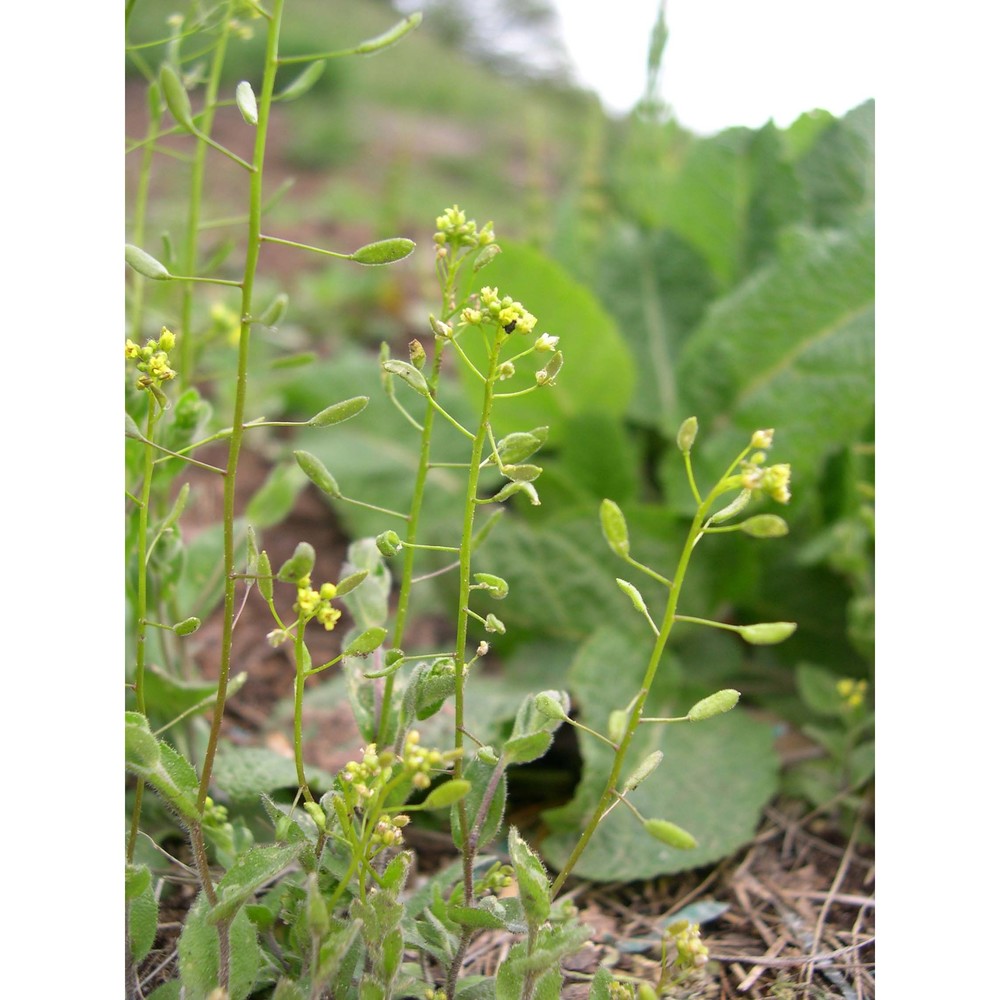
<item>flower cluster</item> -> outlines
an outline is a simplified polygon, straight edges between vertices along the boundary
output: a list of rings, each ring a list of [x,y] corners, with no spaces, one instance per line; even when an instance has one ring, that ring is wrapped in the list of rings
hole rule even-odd
[[[440,251],[446,254],[448,244],[456,249],[463,247],[484,247],[495,243],[492,221],[484,225],[481,230],[477,228],[475,220],[466,218],[465,212],[456,205],[448,209],[435,220],[437,229],[433,238]]]
[[[863,704],[867,690],[867,681],[844,678],[838,681],[836,685],[837,692],[843,700],[846,707],[853,710],[859,707]]]
[[[699,924],[693,924],[683,919],[677,921],[669,926],[668,931],[677,949],[677,958],[675,964],[678,968],[683,970],[701,968],[708,962],[708,950],[701,938]]]
[[[471,325],[480,325],[484,322],[490,322],[504,328],[507,333],[517,332],[530,335],[537,322],[537,318],[525,309],[523,305],[509,296],[500,297],[496,287],[483,287],[479,293],[479,309],[467,308],[462,311],[462,320]]]
[[[420,733],[416,730],[412,730],[407,733],[404,743],[402,759],[404,770],[414,788],[421,790],[429,788],[431,783],[431,769],[441,769],[447,762],[448,758],[438,750],[428,750],[420,745]]]
[[[327,631],[332,631],[341,616],[342,612],[332,607],[330,601],[337,596],[337,589],[335,584],[329,582],[322,584],[319,591],[312,588],[310,579],[307,575],[297,581],[297,599],[294,609],[308,620],[314,618],[318,620]]]
[[[744,489],[763,492],[779,503],[786,504],[792,499],[789,487],[792,467],[788,464],[779,464],[771,466],[764,466],[767,457],[764,450],[770,447],[773,441],[774,429],[754,431],[751,441],[751,447],[762,450],[755,451],[748,460],[742,463],[741,482]]]
[[[494,863],[481,879],[476,880],[473,890],[475,895],[480,896],[497,893],[513,884],[514,870],[512,866],[504,864],[498,861]]]
[[[130,339],[126,339],[125,352],[126,359],[135,361],[137,369],[141,374],[135,386],[140,389],[159,386],[164,382],[175,378],[176,373],[169,365],[168,352],[172,350],[176,342],[175,335],[164,326],[157,340],[149,339],[144,347],[140,347]]]
[[[357,807],[375,794],[376,789],[380,788],[391,779],[393,765],[397,759],[391,750],[386,749],[379,752],[376,743],[370,743],[361,750],[361,761],[349,761],[341,771],[339,777],[347,793],[345,797],[350,807]]]

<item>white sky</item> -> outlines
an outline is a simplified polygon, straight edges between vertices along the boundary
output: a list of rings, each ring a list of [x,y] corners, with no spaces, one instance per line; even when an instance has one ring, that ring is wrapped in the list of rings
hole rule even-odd
[[[680,123],[697,132],[710,133],[732,125],[761,126],[772,116],[780,127],[788,124],[802,112],[820,107],[839,115],[875,95],[876,39],[872,0],[694,0],[667,0],[666,18],[669,35],[661,76],[661,96],[672,106]],[[649,35],[656,18],[659,0],[619,0],[591,3],[581,0],[552,0],[561,17],[565,42],[583,84],[597,91],[611,112],[630,111],[644,90]]]

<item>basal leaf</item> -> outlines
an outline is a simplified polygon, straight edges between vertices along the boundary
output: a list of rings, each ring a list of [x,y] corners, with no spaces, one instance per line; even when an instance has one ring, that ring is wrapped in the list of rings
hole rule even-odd
[[[297,853],[297,846],[273,844],[254,847],[238,856],[217,885],[218,902],[208,913],[206,918],[210,924],[216,924],[233,916],[257,890],[271,880],[294,859]]]
[[[687,342],[679,360],[678,375],[684,411],[701,417],[703,430],[695,454],[706,465],[724,467],[758,428],[779,428],[772,454],[775,460],[793,464],[793,491],[815,481],[824,458],[835,448],[853,440],[871,422],[874,397],[874,221],[869,213],[847,230],[818,233],[801,231],[786,237],[778,258],[714,306],[705,321]]]
[[[214,782],[232,799],[243,802],[257,801],[262,793],[271,794],[279,789],[292,789],[298,786],[294,760],[261,747],[222,745],[219,750],[213,774]],[[333,777],[319,768],[306,766],[306,777],[310,784],[319,788],[331,787]]]
[[[698,867],[725,857],[753,837],[763,807],[777,788],[777,763],[771,729],[738,709],[700,724],[643,725],[634,739],[622,773],[631,773],[649,754],[658,750],[665,756],[662,764],[628,796],[643,815],[666,818],[694,835],[699,845],[693,850],[677,851],[650,837],[627,808],[618,807],[601,824],[574,872],[595,880],[642,879]],[[606,725],[609,706],[607,676],[613,663],[616,697],[624,701],[639,687],[647,653],[608,628],[597,631],[580,650],[570,673],[569,683],[583,723],[600,730]],[[612,749],[594,739],[582,739],[584,770],[573,803],[544,815],[554,833],[540,844],[543,855],[555,869],[565,862],[600,795],[610,767]],[[646,715],[671,716],[683,714],[688,706],[674,703],[667,688],[656,684],[647,703]]]

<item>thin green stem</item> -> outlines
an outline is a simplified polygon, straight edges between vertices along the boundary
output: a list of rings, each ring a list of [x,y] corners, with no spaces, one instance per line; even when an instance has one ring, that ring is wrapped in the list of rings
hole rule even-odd
[[[199,141],[195,146],[190,175],[187,223],[182,261],[185,270],[193,274],[198,270],[198,243],[208,146]],[[216,100],[229,37],[233,0],[229,0],[229,8],[220,28],[206,87],[201,123],[202,130],[207,134],[211,134],[216,107]],[[192,384],[195,376],[193,320],[194,290],[190,282],[185,284],[181,306],[181,356],[180,375],[183,387]]]
[[[137,711],[145,715],[144,681],[145,677],[145,655],[148,595],[147,556],[150,502],[153,476],[153,449],[148,444],[144,450],[144,464],[141,497],[138,512],[137,549],[136,640],[134,691]],[[136,786],[135,798],[127,846],[127,860],[132,863],[141,815],[143,784],[140,780]],[[146,427],[146,438],[151,438],[154,432],[156,419],[156,400],[149,394]]]
[[[296,628],[294,657],[296,671],[294,691],[294,722],[293,745],[297,779],[303,795],[307,801],[314,801],[305,776],[303,755],[302,751],[303,723],[302,717],[305,679],[307,674],[305,664],[306,652],[304,639],[305,621],[300,617]]]
[[[550,895],[554,899],[579,860],[610,805],[615,801],[617,786],[627,753],[641,720],[643,708],[657,673],[673,624],[677,618],[676,611],[688,566],[695,546],[703,533],[703,528],[711,506],[722,492],[728,488],[724,477],[698,507],[691,524],[676,569],[659,632],[649,659],[639,694],[635,700],[626,730],[614,758],[604,789],[587,825],[563,868],[552,884]]]

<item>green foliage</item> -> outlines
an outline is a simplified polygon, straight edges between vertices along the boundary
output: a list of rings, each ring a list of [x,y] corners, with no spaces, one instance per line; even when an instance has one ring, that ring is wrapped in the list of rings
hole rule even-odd
[[[644,878],[714,862],[747,843],[779,781],[772,729],[738,708],[743,680],[813,739],[826,756],[788,774],[785,787],[818,806],[833,798],[847,821],[863,808],[875,761],[866,681],[873,641],[871,434],[873,343],[872,107],[696,139],[662,118],[650,96],[627,122],[587,121],[589,150],[563,204],[547,212],[539,180],[520,211],[492,172],[496,152],[514,146],[530,168],[544,162],[543,137],[578,133],[579,125],[549,126],[556,103],[541,102],[526,123],[480,74],[377,4],[303,16],[275,0],[263,18],[253,4],[197,5],[157,23],[156,2],[129,8],[129,62],[148,83],[146,134],[131,145],[139,179],[126,259],[130,269],[126,399],[128,688],[125,767],[135,782],[127,844],[128,933],[134,963],[151,953],[158,905],[138,833],[166,831],[155,803],[189,840],[201,893],[183,921],[177,979],[153,995],[301,998],[331,995],[367,1000],[443,989],[449,1000],[556,1000],[563,990],[561,964],[591,936],[559,894],[570,873],[600,881]],[[501,206],[532,242],[502,241],[456,206],[443,211],[427,244],[397,234],[418,175],[397,155],[373,159],[370,178],[382,195],[333,189],[309,206],[323,232],[333,203],[340,223],[370,230],[333,251],[271,235],[296,223],[257,141],[248,161],[220,141],[219,115],[263,140],[275,105],[289,103],[285,126],[332,122],[345,161],[356,147],[347,96],[390,96],[396,113],[440,86],[440,108],[458,121],[477,99],[473,164],[442,152],[433,166],[492,184],[477,204]],[[274,624],[265,641],[287,653],[291,757],[229,739],[225,703],[245,683],[234,628],[251,608]],[[504,829],[509,790],[528,787],[563,724],[575,727],[584,769],[569,803],[546,811],[547,837]],[[304,489],[319,489],[350,544],[336,579],[315,579],[327,556],[305,538],[282,563],[261,550],[265,531],[288,520]],[[349,703],[365,746],[334,775],[305,763],[307,696],[332,690]],[[462,858],[414,892],[404,829],[443,820]],[[259,250],[319,254],[324,268],[287,289],[264,284]],[[494,978],[459,978],[473,936],[484,929],[516,936]],[[677,953],[675,982],[707,957],[696,928],[680,920],[668,929]],[[188,528],[206,478],[222,485],[219,521],[194,534]],[[247,497],[240,471],[250,437],[271,465],[264,483]],[[436,271],[438,302],[410,310],[415,270],[418,259]],[[317,127],[298,155],[330,163],[329,134]],[[667,33],[661,22],[650,52],[655,77]],[[608,974],[598,972],[590,996],[616,995]],[[786,520],[763,505],[789,502],[789,466],[794,501]],[[174,208],[149,199],[160,175]],[[484,853],[505,835],[510,864]],[[241,195],[207,209],[212,187]],[[214,237],[237,220],[247,238]],[[516,880],[517,897],[495,895]]]

